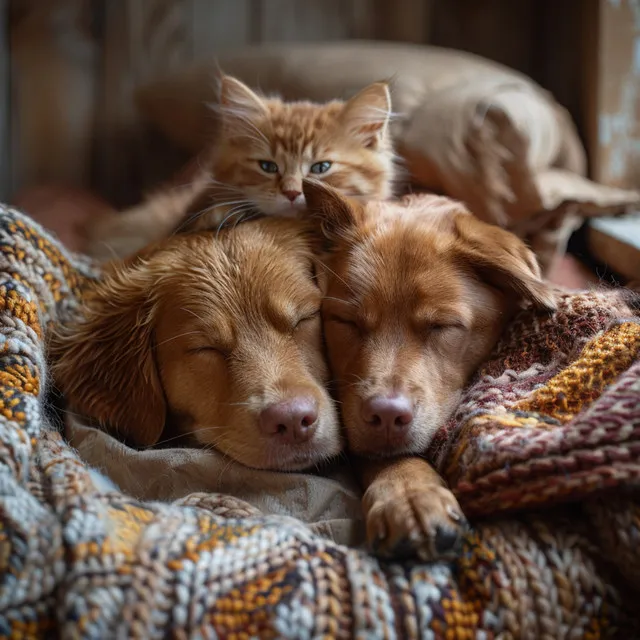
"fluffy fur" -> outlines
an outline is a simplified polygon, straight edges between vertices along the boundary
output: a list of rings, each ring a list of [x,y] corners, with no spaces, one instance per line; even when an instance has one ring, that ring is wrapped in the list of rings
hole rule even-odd
[[[60,329],[50,345],[55,382],[73,409],[97,420],[100,424],[135,446],[155,445],[167,432],[191,433],[201,445],[210,446],[251,467],[274,469],[298,469],[311,466],[339,452],[341,446],[338,422],[331,399],[325,389],[328,373],[323,354],[319,313],[322,294],[302,221],[266,217],[217,234],[210,232],[182,233],[146,250],[141,256],[111,266],[88,299],[81,319]],[[286,437],[286,427],[274,413],[295,409],[302,402],[311,416],[304,428],[313,427],[311,438],[300,441]]]
[[[215,107],[218,125],[216,138],[209,152],[200,159],[200,169],[191,183],[186,186],[160,192],[141,205],[116,217],[101,221],[93,231],[91,253],[99,258],[126,257],[149,242],[165,237],[177,227],[212,228],[256,214],[295,216],[306,211],[302,182],[308,175],[322,181],[350,197],[384,200],[392,194],[395,162],[388,126],[391,111],[390,92],[385,82],[372,84],[346,102],[334,101],[324,104],[305,102],[288,102],[259,95],[234,77],[222,76],[220,80],[219,101]]]

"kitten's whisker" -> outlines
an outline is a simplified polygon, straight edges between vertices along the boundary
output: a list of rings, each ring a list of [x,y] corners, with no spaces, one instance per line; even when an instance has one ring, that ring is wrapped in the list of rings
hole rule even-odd
[[[217,192],[226,192],[239,195],[243,194],[242,190],[238,187],[227,184],[219,181],[212,177],[207,179],[207,185],[210,185],[212,187],[212,191]]]
[[[266,144],[262,139],[258,138],[249,131],[246,132],[238,134],[238,139],[243,139],[261,146],[265,144]]]
[[[239,215],[236,219],[233,229],[235,229],[240,222],[246,222],[262,215],[260,212],[252,213],[256,208],[251,208]],[[252,214],[247,216],[243,214]]]
[[[213,210],[217,206],[213,203],[212,205],[201,210],[197,212],[191,214],[185,217],[183,221],[173,231],[172,235],[176,235],[178,233],[184,228],[196,220],[203,215]]]
[[[249,209],[241,207],[236,208],[231,210],[228,214],[222,221],[218,227],[216,234],[216,240],[219,236],[219,233],[227,222],[227,221],[237,215],[241,216],[245,213],[249,211]]]
[[[265,215],[260,212],[257,212],[243,219],[245,222]]]
[[[181,229],[218,208],[223,208],[234,205],[245,206],[251,206],[246,200],[237,200],[235,201],[230,201],[219,203],[215,202],[210,206],[191,215],[174,231],[174,234],[180,231]],[[239,206],[235,206],[233,210],[237,210]]]
[[[238,199],[246,200],[246,194],[239,189],[224,189],[215,185],[209,189],[210,196],[210,200],[214,202],[218,202],[227,199],[233,200]]]
[[[244,125],[257,134],[262,142],[268,147],[270,146],[269,141],[265,135],[250,119],[249,115],[244,111],[240,109],[233,109],[225,106],[221,108],[222,115],[228,115],[233,116],[239,120]]]

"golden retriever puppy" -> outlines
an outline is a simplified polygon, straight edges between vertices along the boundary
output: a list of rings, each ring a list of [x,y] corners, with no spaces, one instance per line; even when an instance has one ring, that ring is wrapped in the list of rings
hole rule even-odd
[[[450,554],[456,550],[466,523],[456,500],[435,471],[415,454],[425,454],[434,436],[454,412],[469,378],[490,354],[512,312],[524,301],[546,310],[554,306],[554,296],[543,282],[534,256],[514,234],[479,221],[455,201],[431,195],[411,196],[398,202],[358,203],[317,182],[304,185],[307,202],[330,246],[326,260],[327,292],[322,311],[329,360],[336,383],[349,451],[370,461],[362,465],[369,542],[381,553],[417,552],[427,559]]]
[[[54,381],[72,409],[95,419],[99,424],[136,447],[156,444],[169,429],[192,435],[200,445],[211,446],[247,466],[264,469],[296,470],[311,467],[338,453],[342,444],[335,407],[325,387],[329,376],[323,352],[320,310],[322,296],[307,231],[300,221],[266,217],[218,232],[203,231],[173,236],[124,263],[112,264],[88,297],[79,318],[58,329],[50,345]]]

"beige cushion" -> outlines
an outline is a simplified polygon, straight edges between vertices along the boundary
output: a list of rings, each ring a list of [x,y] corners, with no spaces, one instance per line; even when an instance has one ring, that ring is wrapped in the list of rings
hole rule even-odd
[[[588,201],[592,209],[601,205],[618,213],[640,201],[636,192],[617,192],[611,202],[610,193],[587,181],[556,180],[547,188],[544,182],[549,169],[556,168],[577,176],[585,174],[585,154],[569,115],[547,93],[527,77],[495,63],[465,53],[426,46],[364,41],[349,41],[340,43],[260,45],[217,56],[219,67],[266,93],[277,93],[286,99],[309,99],[318,101],[351,96],[365,85],[380,79],[391,79],[394,110],[398,115],[392,129],[396,145],[415,184],[465,201],[480,218],[511,227],[556,203]],[[143,114],[177,144],[196,153],[210,138],[216,120],[207,105],[215,99],[213,79],[217,61],[207,60],[169,78],[159,80],[139,90],[137,98]],[[581,189],[586,182],[589,186],[585,194]]]

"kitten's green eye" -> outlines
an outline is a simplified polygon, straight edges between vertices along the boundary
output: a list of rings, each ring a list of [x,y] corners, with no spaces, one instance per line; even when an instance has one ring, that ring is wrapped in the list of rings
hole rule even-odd
[[[278,172],[278,166],[275,162],[263,160],[257,162],[262,170],[266,173],[273,174]]]
[[[328,161],[322,161],[313,164],[310,168],[310,173],[315,174],[322,174],[327,172],[332,166],[332,162]]]

